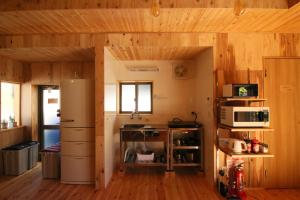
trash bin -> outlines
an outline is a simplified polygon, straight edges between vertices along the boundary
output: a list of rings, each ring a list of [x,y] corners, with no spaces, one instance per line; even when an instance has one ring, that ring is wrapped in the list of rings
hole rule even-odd
[[[28,169],[31,169],[37,165],[38,159],[38,147],[39,143],[36,141],[32,141],[24,143],[24,145],[28,145],[29,146],[28,153]]]
[[[7,175],[19,175],[25,172],[28,168],[28,151],[29,147],[28,145],[20,144],[19,145],[15,145],[1,150],[2,152],[4,167],[4,174]]]
[[[3,176],[4,174],[4,168],[3,163],[4,165],[3,161],[3,158],[1,150],[0,151],[0,176]]]
[[[42,168],[42,172],[43,178],[56,179],[60,178],[60,145],[55,145],[42,151],[41,152]]]

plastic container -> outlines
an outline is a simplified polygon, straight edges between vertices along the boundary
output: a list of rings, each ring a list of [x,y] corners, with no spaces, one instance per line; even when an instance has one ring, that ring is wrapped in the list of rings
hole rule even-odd
[[[46,149],[41,152],[42,168],[42,172],[43,178],[53,179],[57,179],[60,178],[60,145],[55,145]]]
[[[149,161],[153,161],[154,159],[154,153],[149,154],[145,154],[137,153],[137,160],[141,162]]]
[[[27,171],[28,167],[28,151],[29,147],[28,145],[20,144],[18,145],[12,146],[1,150],[3,158],[4,168],[4,175],[19,175]]]
[[[39,143],[36,141],[32,141],[28,142],[24,143],[24,144],[29,146],[28,153],[28,169],[31,169],[37,165],[38,159],[38,147]]]
[[[4,171],[3,160],[2,152],[0,150],[0,176],[3,176],[4,175]]]

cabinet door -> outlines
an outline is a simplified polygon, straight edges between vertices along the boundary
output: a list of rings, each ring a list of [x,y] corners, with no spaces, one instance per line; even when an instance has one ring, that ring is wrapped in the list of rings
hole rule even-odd
[[[265,59],[264,62],[265,71],[264,90],[264,97],[268,99],[265,106],[269,106],[271,115],[270,117],[271,127],[275,129],[274,133],[265,133],[265,141],[268,145],[269,143],[270,151],[276,156],[273,158],[264,159],[265,175],[265,186],[273,188],[285,188],[300,187],[300,172],[299,167],[300,161],[299,146],[300,136],[299,132],[300,128],[300,83],[299,79],[300,71],[300,59]]]

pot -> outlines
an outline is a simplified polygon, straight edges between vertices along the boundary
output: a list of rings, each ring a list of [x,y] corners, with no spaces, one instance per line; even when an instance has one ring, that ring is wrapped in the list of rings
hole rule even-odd
[[[243,151],[247,151],[247,145],[245,141],[236,139],[230,139],[229,142],[229,149],[233,151],[231,152],[238,153],[242,153]]]

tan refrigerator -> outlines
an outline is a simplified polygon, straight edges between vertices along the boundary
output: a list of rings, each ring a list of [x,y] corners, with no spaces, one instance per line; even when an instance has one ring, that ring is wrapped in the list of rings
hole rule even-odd
[[[61,130],[61,182],[69,184],[93,184],[95,180],[94,176],[95,156],[95,95],[95,86],[93,80],[81,79],[74,79],[70,80],[63,80],[61,83],[61,120],[60,124]]]

